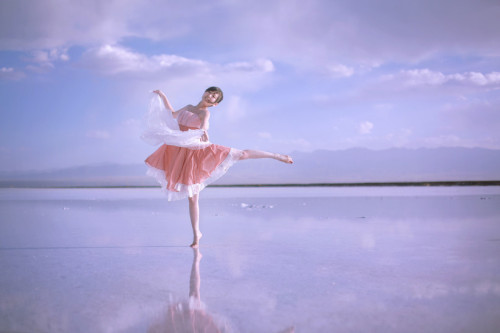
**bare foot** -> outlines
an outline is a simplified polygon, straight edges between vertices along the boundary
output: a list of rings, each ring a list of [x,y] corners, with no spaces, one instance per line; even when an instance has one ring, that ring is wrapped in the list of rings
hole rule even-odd
[[[280,161],[285,163],[292,164],[293,162],[292,158],[290,156],[286,155],[279,154],[275,154],[275,159],[276,159]]]
[[[202,237],[203,236],[201,232],[198,232],[194,237],[193,243],[189,246],[195,249],[199,247],[199,242]]]

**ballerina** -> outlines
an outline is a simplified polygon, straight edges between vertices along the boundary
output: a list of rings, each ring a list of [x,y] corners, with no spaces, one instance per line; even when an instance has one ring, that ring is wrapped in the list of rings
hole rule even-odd
[[[202,189],[222,176],[235,162],[248,159],[269,158],[292,165],[293,161],[291,156],[257,150],[241,150],[210,143],[208,133],[210,114],[209,108],[218,105],[223,99],[223,91],[217,87],[209,87],[203,94],[199,103],[195,105],[188,105],[176,111],[174,110],[165,94],[159,90],[153,91],[156,95],[151,104],[148,116],[148,128],[141,137],[146,141],[155,145],[163,143],[158,149],[145,160],[148,170],[148,175],[154,176],[159,182],[166,193],[169,201],[182,199],[187,197],[189,201],[189,210],[193,236],[191,247],[198,248],[202,235],[199,225],[199,194]]]

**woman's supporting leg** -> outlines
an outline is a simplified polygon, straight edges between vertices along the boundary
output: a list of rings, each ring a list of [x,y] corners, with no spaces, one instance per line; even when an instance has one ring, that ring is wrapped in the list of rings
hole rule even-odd
[[[192,196],[194,197],[189,197],[189,208],[191,223],[193,231],[193,242],[190,246],[196,249],[199,245],[199,240],[201,239],[202,235],[199,228],[199,196],[200,195],[196,194]]]
[[[240,160],[251,159],[266,158],[270,158],[275,159],[282,162],[291,164],[293,161],[291,157],[287,155],[285,155],[256,150],[243,150],[240,157]]]

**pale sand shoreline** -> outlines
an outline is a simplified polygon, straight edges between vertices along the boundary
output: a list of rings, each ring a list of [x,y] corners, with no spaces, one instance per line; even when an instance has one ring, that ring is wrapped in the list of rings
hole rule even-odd
[[[200,276],[201,298],[207,315],[228,332],[292,332],[292,327],[298,332],[495,332],[500,323],[500,187],[491,187],[445,188],[316,188],[297,190],[275,188],[228,189],[210,188],[204,191],[201,200],[203,238],[201,248]],[[0,331],[29,332],[146,332],[173,306],[188,299],[193,252],[188,246],[191,237],[186,201],[168,203],[157,189],[0,189],[0,295]]]

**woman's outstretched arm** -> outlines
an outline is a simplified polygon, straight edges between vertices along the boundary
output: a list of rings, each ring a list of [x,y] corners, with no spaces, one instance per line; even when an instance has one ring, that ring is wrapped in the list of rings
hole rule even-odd
[[[155,93],[159,95],[159,96],[162,100],[164,104],[166,109],[172,112],[173,117],[176,118],[178,114],[182,109],[175,111],[169,101],[165,94],[162,91],[158,90],[154,90],[153,93]]]

